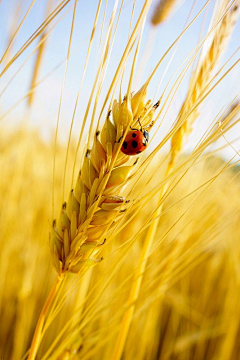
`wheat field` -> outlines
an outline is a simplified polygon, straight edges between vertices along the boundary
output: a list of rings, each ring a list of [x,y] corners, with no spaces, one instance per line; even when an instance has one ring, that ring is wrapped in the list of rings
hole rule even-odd
[[[133,360],[240,360],[240,184],[239,180],[240,166],[239,23],[239,0],[189,1],[165,0],[95,1],[60,0],[4,1],[0,3],[2,30],[0,73],[0,167],[1,171],[0,188],[0,274],[0,352],[2,360]]]

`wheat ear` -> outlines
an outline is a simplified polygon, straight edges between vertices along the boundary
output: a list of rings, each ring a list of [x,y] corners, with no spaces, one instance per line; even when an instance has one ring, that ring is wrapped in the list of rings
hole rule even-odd
[[[156,6],[154,10],[153,14],[151,18],[151,23],[155,26],[159,24],[168,19],[169,16],[171,15],[175,8],[179,0],[160,0]]]
[[[34,69],[32,75],[31,81],[29,94],[28,101],[28,105],[31,106],[33,102],[34,98],[34,94],[35,94],[34,90],[32,92],[31,89],[34,89],[35,89],[39,74],[40,70],[40,68],[43,58],[44,53],[46,46],[46,39],[44,42],[45,34],[46,36],[46,31],[43,31],[39,40],[39,44],[40,44],[38,48],[35,62]],[[51,6],[52,0],[50,1],[48,1],[46,5],[46,18],[47,18]]]
[[[63,204],[58,221],[54,220],[52,230],[50,236],[50,247],[54,265],[59,275],[68,272],[79,273],[84,266],[90,266],[101,260],[97,258],[98,251],[106,236],[107,232],[113,223],[120,221],[124,213],[118,210],[125,204],[125,199],[122,195],[124,186],[127,184],[129,176],[133,174],[137,162],[135,159],[132,165],[123,165],[131,158],[120,151],[125,136],[129,127],[134,125],[136,128],[139,118],[142,126],[149,125],[152,121],[155,110],[158,105],[152,106],[149,101],[145,101],[147,88],[143,87],[129,100],[125,97],[121,104],[115,100],[112,109],[112,123],[110,111],[108,114],[102,131],[95,134],[92,148],[87,150],[74,189],[70,191],[68,202]]]
[[[175,133],[172,139],[171,161],[173,162],[177,154],[181,149],[183,145],[184,136],[188,135],[191,130],[191,124],[195,121],[199,114],[199,110],[197,106],[192,110],[196,102],[205,95],[208,83],[212,75],[218,61],[226,48],[228,41],[230,38],[239,14],[239,4],[229,10],[216,28],[212,42],[206,54],[199,63],[196,69],[195,74],[190,81],[188,93],[180,111],[178,118],[178,124],[182,124]]]

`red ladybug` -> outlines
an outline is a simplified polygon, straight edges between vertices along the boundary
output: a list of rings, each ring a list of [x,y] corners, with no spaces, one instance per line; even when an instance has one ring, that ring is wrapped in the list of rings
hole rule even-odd
[[[133,130],[128,133],[122,145],[121,150],[124,154],[131,156],[138,154],[142,152],[146,149],[149,139],[149,134],[147,130],[141,130]]]

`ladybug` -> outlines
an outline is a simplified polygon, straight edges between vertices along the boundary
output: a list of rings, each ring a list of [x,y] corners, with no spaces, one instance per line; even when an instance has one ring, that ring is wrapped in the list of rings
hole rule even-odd
[[[122,145],[121,150],[124,154],[131,156],[136,155],[142,152],[146,149],[149,139],[149,134],[147,130],[145,130],[141,129],[141,130],[134,129],[128,133]]]

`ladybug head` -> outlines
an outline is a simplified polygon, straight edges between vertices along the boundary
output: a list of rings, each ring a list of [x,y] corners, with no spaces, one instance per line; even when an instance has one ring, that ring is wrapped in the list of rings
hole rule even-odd
[[[143,130],[143,135],[147,142],[149,141],[149,134],[147,130]]]

